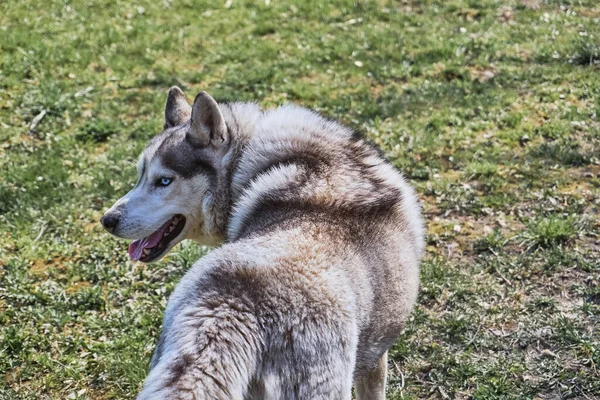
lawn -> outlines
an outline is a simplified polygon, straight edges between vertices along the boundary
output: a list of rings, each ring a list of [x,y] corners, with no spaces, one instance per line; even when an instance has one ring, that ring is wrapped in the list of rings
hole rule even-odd
[[[428,229],[426,257],[422,265],[420,298],[407,328],[390,352],[388,391],[389,399],[525,399],[600,399],[600,4],[595,0],[268,1],[116,0],[8,0],[0,2],[0,399],[133,399],[144,379],[169,294],[189,266],[207,250],[190,243],[178,246],[160,264],[146,265],[128,261],[125,242],[109,236],[98,223],[103,211],[135,184],[135,160],[149,138],[161,131],[167,88],[177,84],[191,96],[203,89],[222,101],[253,100],[268,108],[289,101],[311,107],[364,133],[401,169],[420,194]]]

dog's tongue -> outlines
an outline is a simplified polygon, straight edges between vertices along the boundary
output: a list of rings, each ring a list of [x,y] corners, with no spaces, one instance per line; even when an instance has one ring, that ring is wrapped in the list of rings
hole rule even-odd
[[[165,231],[169,226],[171,222],[170,218],[163,226],[149,236],[142,239],[136,240],[129,244],[128,253],[132,261],[138,261],[142,256],[144,249],[148,248],[152,248],[157,245],[161,238],[162,238]]]

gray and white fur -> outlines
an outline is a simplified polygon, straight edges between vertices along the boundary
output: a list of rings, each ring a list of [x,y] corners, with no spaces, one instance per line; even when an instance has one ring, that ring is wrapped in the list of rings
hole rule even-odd
[[[183,238],[220,246],[195,263],[178,284],[167,305],[162,332],[151,363],[151,370],[137,399],[351,399],[353,385],[358,399],[385,399],[387,351],[399,335],[415,303],[418,290],[419,263],[424,250],[423,225],[416,193],[378,150],[350,130],[307,109],[292,105],[264,111],[252,103],[219,104],[207,94],[201,91],[190,108],[181,89],[174,87],[169,91],[164,132],[153,139],[139,159],[139,180],[135,188],[108,210],[102,221],[110,232],[120,237],[138,239],[151,234],[176,214],[185,217],[185,225],[178,236],[145,252],[158,259]],[[169,186],[157,186],[156,181],[168,176]]]

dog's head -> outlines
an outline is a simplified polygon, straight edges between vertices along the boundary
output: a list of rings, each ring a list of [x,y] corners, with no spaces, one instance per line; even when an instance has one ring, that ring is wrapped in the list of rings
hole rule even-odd
[[[225,120],[236,120],[231,107],[221,109],[213,98],[203,91],[197,95],[192,106],[188,104],[184,94],[178,87],[172,87],[169,92],[166,106],[164,131],[152,140],[140,157],[138,163],[138,181],[134,188],[110,208],[101,219],[103,226],[111,233],[121,238],[136,239],[129,245],[129,256],[135,261],[151,262],[159,260],[175,245],[184,239],[191,239],[204,244],[217,244],[222,240],[230,201],[228,184],[233,155],[231,149],[237,146],[234,142],[240,133],[229,128],[237,125]],[[244,105],[255,110],[257,105]]]

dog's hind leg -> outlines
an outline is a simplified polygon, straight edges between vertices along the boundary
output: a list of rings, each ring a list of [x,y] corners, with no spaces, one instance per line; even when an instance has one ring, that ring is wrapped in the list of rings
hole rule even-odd
[[[387,374],[387,350],[373,368],[366,373],[361,377],[355,381],[355,389],[357,400],[385,400],[385,390]]]
[[[264,395],[255,397],[255,399],[282,400],[302,400],[306,399],[317,400],[350,400],[352,395],[352,372],[353,364],[347,361],[352,355],[338,355],[322,353],[323,358],[311,364],[305,363],[301,360],[287,359],[284,363],[294,362],[293,368],[278,365],[277,363],[273,364],[269,371],[263,371],[261,378]]]
[[[270,340],[266,343],[260,376],[261,386],[263,390],[262,396],[256,398],[267,400],[350,400],[352,395],[353,373],[356,355],[357,335],[354,322],[349,319],[337,321],[332,312],[327,319],[313,315],[298,325],[290,327],[275,335],[271,335]]]
[[[261,341],[260,330],[254,315],[241,304],[231,304],[235,301],[220,300],[220,302],[189,305],[178,313],[172,323],[166,325],[161,336],[160,353],[155,356],[152,368],[137,399],[142,400],[152,400],[156,399],[169,400],[242,400],[246,395],[260,356]]]

